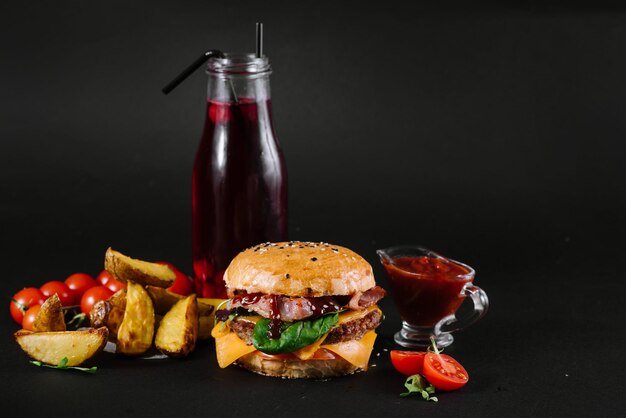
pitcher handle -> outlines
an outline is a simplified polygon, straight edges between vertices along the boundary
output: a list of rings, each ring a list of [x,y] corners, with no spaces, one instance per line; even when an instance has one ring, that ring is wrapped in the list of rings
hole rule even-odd
[[[489,301],[486,293],[479,287],[471,283],[467,283],[462,289],[461,294],[467,297],[469,296],[472,301],[474,308],[472,313],[466,317],[462,318],[459,318],[455,315],[451,315],[445,318],[436,326],[437,330],[446,333],[455,332],[463,329],[474,323],[483,317],[487,312],[489,305]]]

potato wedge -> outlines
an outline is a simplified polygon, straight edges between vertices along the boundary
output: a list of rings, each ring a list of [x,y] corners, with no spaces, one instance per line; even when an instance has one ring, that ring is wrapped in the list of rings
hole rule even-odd
[[[66,327],[61,301],[56,293],[48,298],[42,305],[35,319],[32,327],[34,332],[66,331]]]
[[[209,316],[200,316],[198,319],[198,340],[206,340],[211,338],[211,332],[215,324],[214,314]]]
[[[156,313],[165,314],[179,301],[185,298],[185,296],[180,295],[163,288],[152,286],[147,286],[146,289],[153,301],[155,310]],[[213,313],[217,305],[218,305],[225,300],[223,299],[197,298],[198,310],[199,316],[208,316]]]
[[[188,355],[195,347],[198,335],[198,308],[195,293],[177,302],[166,314],[161,321],[160,325],[156,334],[155,343],[156,347],[163,353],[172,357],[183,357]]]
[[[155,314],[152,300],[142,286],[133,282],[128,282],[126,298],[126,307],[122,321],[117,332],[117,352],[128,355],[140,355],[144,353],[151,347],[154,334]]]
[[[176,274],[169,266],[140,260],[134,259],[114,250],[109,247],[105,254],[104,268],[117,279],[125,283],[131,281],[143,285],[149,285],[166,288],[171,286],[174,282],[176,278]]]
[[[172,292],[171,292],[164,288],[149,285],[145,288],[153,301],[155,312],[163,315],[167,313],[176,303],[185,297]]]
[[[92,328],[80,331],[35,332],[20,330],[14,334],[16,340],[25,353],[34,359],[50,365],[58,365],[64,357],[68,358],[67,366],[77,366],[92,358],[96,354],[103,349],[107,341],[108,335],[108,331],[106,327],[102,327],[97,329]]]
[[[199,330],[198,339],[204,340],[210,338],[211,331],[214,325],[214,318],[217,307],[225,301],[225,299],[203,298],[197,298],[199,325]],[[155,312],[163,314],[167,313],[172,307],[176,303],[184,298],[184,296],[179,295],[162,288],[150,286],[146,288],[154,303]]]
[[[126,299],[127,289],[121,289],[108,299],[106,300],[97,302],[93,307],[90,313],[90,320],[93,327],[97,327],[106,326],[109,330],[110,336],[117,337],[118,330],[123,320],[124,314],[126,307]]]
[[[205,298],[198,298],[199,322],[199,333],[198,338],[202,340],[211,338],[211,332],[215,324],[215,313],[217,309],[227,299]]]

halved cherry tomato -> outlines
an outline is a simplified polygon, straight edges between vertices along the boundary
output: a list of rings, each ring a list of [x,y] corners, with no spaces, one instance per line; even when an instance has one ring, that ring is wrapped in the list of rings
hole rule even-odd
[[[25,312],[22,324],[23,329],[32,331],[34,322],[38,313],[39,313],[41,306],[42,305],[33,305]]]
[[[174,283],[167,290],[172,292],[183,296],[187,296],[193,292],[193,283],[190,278],[179,270],[172,264],[168,262],[164,262],[157,262],[158,264],[167,265],[176,274],[176,278]]]
[[[46,298],[48,298],[56,293],[58,296],[63,306],[69,306],[75,304],[75,298],[74,294],[70,288],[63,282],[59,281],[49,281],[40,287],[41,291]]]
[[[409,376],[422,373],[426,352],[409,351],[395,350],[391,350],[390,355],[391,360],[395,369],[402,374]]]
[[[425,378],[438,390],[449,391],[458,389],[466,384],[469,378],[468,374],[461,364],[448,355],[435,353],[427,353],[424,360],[424,364],[423,373]]]
[[[72,290],[75,296],[75,303],[79,303],[85,291],[92,287],[99,285],[94,278],[89,275],[85,273],[74,273],[67,278],[64,282],[70,290]]]
[[[13,318],[19,325],[22,325],[24,314],[28,309],[30,307],[34,305],[39,305],[44,303],[46,298],[39,289],[30,287],[32,288],[25,288],[17,292],[13,297],[10,303],[10,311]]]
[[[84,294],[82,298],[80,303],[81,311],[87,315],[89,315],[92,308],[94,304],[101,300],[105,300],[112,296],[113,292],[108,288],[104,286],[96,286],[87,290]]]

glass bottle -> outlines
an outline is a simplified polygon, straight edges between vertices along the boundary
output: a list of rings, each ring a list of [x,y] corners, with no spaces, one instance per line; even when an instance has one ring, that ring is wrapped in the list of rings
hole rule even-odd
[[[272,118],[269,79],[271,69],[267,57],[257,57],[253,54],[226,54],[224,58],[210,58],[207,68],[208,78],[207,111],[204,129],[193,167],[192,182],[192,250],[196,293],[201,297],[226,297],[223,276],[225,269],[236,254],[246,248],[262,242],[287,240],[287,174],[283,154],[275,134]]]

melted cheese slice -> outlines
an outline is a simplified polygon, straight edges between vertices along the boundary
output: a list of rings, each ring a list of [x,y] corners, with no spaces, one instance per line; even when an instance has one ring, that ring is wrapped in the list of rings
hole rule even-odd
[[[343,312],[339,314],[339,320],[337,324],[338,325],[354,320],[360,319],[366,316],[370,313],[374,311],[378,311],[382,313],[377,305],[373,305],[363,310],[357,311],[351,310]]]
[[[296,356],[301,360],[307,360],[311,358],[320,347],[323,342],[326,338],[329,333],[325,334],[319,339],[314,343],[292,353]]]
[[[364,370],[368,370],[368,362],[377,334],[373,331],[369,331],[359,340],[354,340],[342,342],[334,344],[324,345],[320,347],[331,351],[340,356],[355,366]]]
[[[361,311],[347,311],[339,314],[339,319],[337,325],[340,325],[355,320],[363,318],[373,311],[380,310],[377,306],[373,306]],[[293,353],[295,355],[301,360],[307,360],[311,358],[318,349],[328,347],[326,346],[321,346],[328,335],[328,333],[319,338],[316,342]],[[338,350],[342,349],[339,346],[343,343],[338,343],[332,345]],[[337,352],[335,353],[341,355],[341,354]]]
[[[360,339],[332,344],[322,345],[328,334],[324,335],[314,343],[293,353],[301,360],[309,360],[322,347],[340,356],[357,367],[367,370],[369,358],[376,338],[376,332],[370,331]],[[257,350],[253,345],[247,346],[225,323],[219,322],[213,329],[211,334],[215,339],[217,359],[220,368],[224,368],[231,364],[239,358]],[[362,318],[374,310],[381,310],[375,305],[361,311],[349,311],[341,313],[337,325]],[[256,323],[262,317],[254,316],[241,317]]]
[[[253,345],[247,346],[234,332],[230,331],[224,335],[220,335],[215,338],[216,351],[218,364],[220,368],[225,368],[241,357],[257,350]]]

